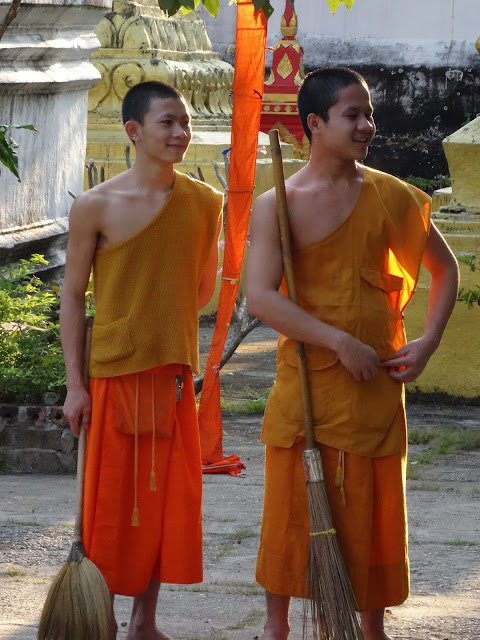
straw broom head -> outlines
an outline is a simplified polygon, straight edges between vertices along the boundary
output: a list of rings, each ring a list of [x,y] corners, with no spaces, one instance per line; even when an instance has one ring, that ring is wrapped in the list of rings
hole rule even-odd
[[[111,602],[109,590],[102,575],[96,566],[85,555],[80,542],[74,542],[68,559],[55,578],[50,588],[43,608],[38,631],[38,640],[109,640],[111,632]]]
[[[303,451],[304,467],[308,466],[307,491],[309,507],[311,533],[307,574],[307,592],[311,596],[304,601],[305,612],[310,611],[310,616],[304,615],[304,637],[307,638],[307,618],[311,619],[313,640],[361,640],[362,636],[355,607],[355,598],[350,582],[338,545],[336,533],[333,524],[324,481],[322,476],[317,480],[315,473],[317,465],[321,465],[320,455],[318,449]]]

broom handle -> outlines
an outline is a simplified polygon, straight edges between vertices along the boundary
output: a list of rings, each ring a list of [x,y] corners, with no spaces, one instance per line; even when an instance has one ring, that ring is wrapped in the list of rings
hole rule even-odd
[[[85,429],[81,425],[78,444],[77,461],[76,510],[76,514],[74,530],[74,542],[81,542],[83,507],[84,468],[84,463],[86,447],[87,434]],[[89,366],[91,342],[92,324],[92,320],[87,318],[86,323],[84,353],[83,374],[85,387],[88,391],[89,381]]]
[[[282,256],[289,300],[298,305],[292,257],[288,211],[282,157],[277,129],[272,129],[269,133],[276,196],[277,212],[281,238]],[[315,448],[315,439],[313,425],[311,403],[306,363],[306,352],[304,343],[296,340],[296,347],[301,396],[304,419],[306,446],[307,450]]]

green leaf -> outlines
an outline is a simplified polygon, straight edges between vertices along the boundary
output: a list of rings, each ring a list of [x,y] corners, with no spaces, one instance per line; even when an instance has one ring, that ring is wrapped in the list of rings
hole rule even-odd
[[[267,19],[270,17],[274,10],[270,3],[270,0],[252,0],[253,3],[255,8],[255,13],[256,13],[261,10],[263,10],[265,15]]]
[[[203,5],[206,10],[215,18],[216,18],[219,10],[219,0],[203,0]]]
[[[180,9],[181,3],[179,0],[157,0],[160,9],[167,12],[169,17],[172,16]]]
[[[20,182],[20,178],[18,172],[18,158],[14,150],[14,146],[4,139],[0,139],[0,162],[10,170]]]
[[[14,128],[19,129],[24,129],[34,131],[38,131],[34,126],[30,124],[31,125],[13,125]]]
[[[342,0],[327,0],[329,6],[332,13],[335,13],[336,11],[342,3]]]
[[[347,6],[347,7],[350,11],[352,7],[355,1],[356,0],[342,0],[344,5]]]

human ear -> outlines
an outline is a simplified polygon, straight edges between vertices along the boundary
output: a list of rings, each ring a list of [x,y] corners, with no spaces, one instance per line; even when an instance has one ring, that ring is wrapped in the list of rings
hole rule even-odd
[[[138,132],[137,127],[138,129],[138,124],[135,120],[130,120],[125,123],[125,130],[127,134],[128,137],[134,142],[139,139]]]
[[[312,133],[318,133],[320,128],[320,126],[323,121],[317,114],[313,113],[308,113],[307,120],[306,119],[307,125]]]

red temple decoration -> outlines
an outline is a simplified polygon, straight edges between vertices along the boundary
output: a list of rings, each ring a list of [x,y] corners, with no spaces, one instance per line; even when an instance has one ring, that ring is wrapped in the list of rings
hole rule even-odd
[[[297,108],[297,94],[299,86],[304,78],[303,57],[303,49],[295,37],[297,32],[297,17],[291,3],[287,0],[284,13],[281,20],[281,28],[282,38],[273,48],[273,60],[269,78],[264,85],[260,126],[260,130],[266,133],[273,128],[278,129],[281,140],[293,145],[296,157],[303,157],[308,146],[302,127]]]

